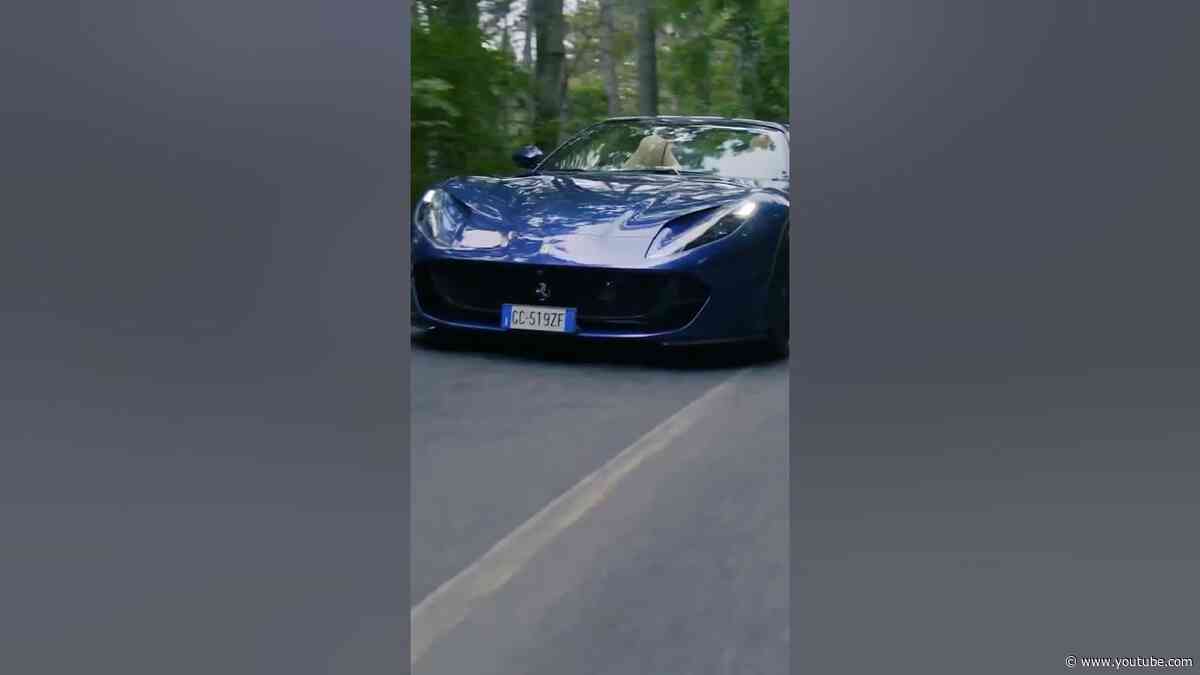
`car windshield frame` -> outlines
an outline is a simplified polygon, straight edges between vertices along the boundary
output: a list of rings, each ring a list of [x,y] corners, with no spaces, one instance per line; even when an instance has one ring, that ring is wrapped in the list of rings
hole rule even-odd
[[[608,120],[585,128],[557,148],[538,165],[536,173],[569,173],[582,172],[612,175],[620,174],[659,173],[693,176],[711,176],[734,179],[762,181],[787,180],[789,161],[789,135],[786,130],[772,126],[733,122],[726,120],[669,121],[660,119],[635,118],[637,119]],[[715,167],[711,170],[699,170],[685,166],[672,157],[674,164],[628,168],[618,168],[555,166],[555,162],[559,161],[580,149],[581,144],[585,147],[599,136],[618,126],[633,127],[643,135],[643,141],[655,136],[672,140],[671,149],[681,147],[673,143],[682,131],[696,134],[716,131],[743,134],[748,138],[766,137],[772,144],[767,151],[777,156],[770,161],[779,166],[781,170],[773,175],[768,169],[753,175],[735,174]],[[627,155],[626,163],[637,153],[636,149]],[[724,154],[725,162],[732,155]],[[691,153],[681,152],[686,158]],[[658,136],[665,131],[666,136]],[[737,150],[735,155],[745,150]]]

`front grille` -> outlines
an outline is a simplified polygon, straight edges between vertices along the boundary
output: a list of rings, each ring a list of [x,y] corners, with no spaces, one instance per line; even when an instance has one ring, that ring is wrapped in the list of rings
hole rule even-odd
[[[687,273],[578,267],[561,267],[492,262],[443,260],[423,263],[414,268],[414,284],[422,308],[433,317],[448,321],[499,324],[501,305],[508,303],[577,308],[576,322],[581,331],[661,332],[682,328],[694,318],[708,298],[708,289],[700,282]],[[543,301],[537,293],[540,283],[545,283],[550,295]]]

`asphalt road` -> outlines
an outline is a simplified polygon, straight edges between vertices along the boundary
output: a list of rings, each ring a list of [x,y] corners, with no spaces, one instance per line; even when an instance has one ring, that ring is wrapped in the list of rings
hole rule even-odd
[[[788,476],[788,371],[786,362],[754,363],[724,351],[678,352],[600,347],[569,351],[525,344],[449,344],[419,336],[414,340],[412,366],[412,463],[411,596],[415,605],[467,568],[557,498],[647,435],[664,443],[566,526],[543,525],[552,531],[496,591],[475,600],[462,618],[436,636],[414,665],[414,673],[530,674],[687,672],[692,673],[786,673],[789,653]],[[687,423],[667,431],[655,428],[690,405]]]

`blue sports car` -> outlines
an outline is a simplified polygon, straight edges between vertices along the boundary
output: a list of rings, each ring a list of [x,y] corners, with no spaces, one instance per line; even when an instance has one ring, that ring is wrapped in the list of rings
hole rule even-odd
[[[531,331],[561,335],[565,339],[591,338],[679,345],[757,340],[780,357],[788,352],[789,126],[761,121],[712,117],[632,117],[609,119],[582,130],[548,156],[532,145],[518,150],[512,158],[526,173],[513,177],[457,177],[438,184],[422,196],[412,218],[412,302],[414,323],[437,328],[495,332]]]

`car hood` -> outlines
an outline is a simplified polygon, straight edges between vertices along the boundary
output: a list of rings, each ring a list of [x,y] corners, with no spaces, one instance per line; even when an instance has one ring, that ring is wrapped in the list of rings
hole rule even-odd
[[[439,186],[468,208],[471,215],[451,250],[466,257],[588,264],[624,264],[644,260],[645,251],[664,223],[682,215],[738,201],[762,187],[758,182],[713,177],[649,174],[615,175],[611,173],[551,173],[509,178],[472,177],[452,179]]]

